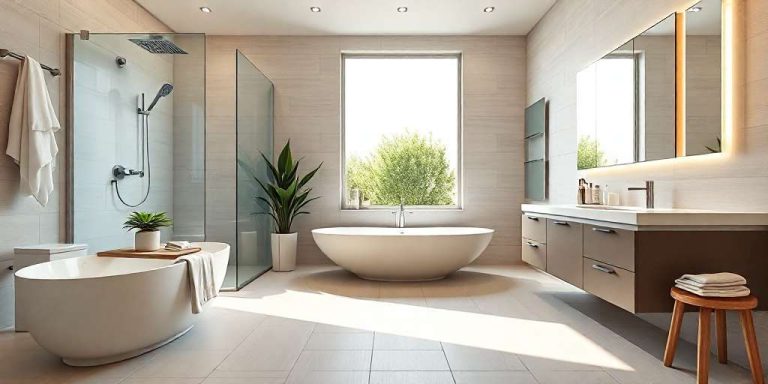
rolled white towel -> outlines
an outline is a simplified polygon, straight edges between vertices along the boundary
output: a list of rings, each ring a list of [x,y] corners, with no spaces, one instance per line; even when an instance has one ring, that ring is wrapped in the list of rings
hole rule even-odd
[[[682,283],[678,283],[674,286],[703,297],[742,297],[750,295],[750,290],[744,286],[721,287],[715,288],[703,288]]]
[[[747,283],[746,279],[742,276],[734,273],[726,272],[720,272],[722,273],[704,274],[685,274],[675,281],[683,281],[688,283],[688,284],[699,287],[725,287],[746,285]]]

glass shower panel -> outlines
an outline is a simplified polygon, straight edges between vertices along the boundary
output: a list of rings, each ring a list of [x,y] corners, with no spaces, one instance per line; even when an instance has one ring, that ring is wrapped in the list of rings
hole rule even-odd
[[[174,219],[174,227],[162,231],[162,241],[173,239],[196,241],[205,240],[204,219],[205,94],[205,37],[201,34],[107,34],[91,33],[87,41],[76,35],[70,37],[70,59],[74,67],[72,87],[73,98],[70,110],[74,125],[70,133],[72,170],[68,176],[70,189],[68,237],[70,241],[88,244],[90,252],[133,246],[133,234],[124,230],[121,225],[131,211],[165,211]],[[167,46],[175,45],[186,53],[147,50],[141,42],[161,42]],[[116,176],[113,169],[121,165],[127,174]]]
[[[242,287],[266,271],[271,267],[271,235],[273,231],[271,217],[265,214],[267,206],[258,200],[258,196],[266,197],[254,179],[267,180],[268,170],[262,155],[271,160],[273,156],[273,111],[274,87],[271,81],[244,55],[239,50],[236,54],[236,139],[237,153],[236,222],[237,240],[235,277],[237,289]]]

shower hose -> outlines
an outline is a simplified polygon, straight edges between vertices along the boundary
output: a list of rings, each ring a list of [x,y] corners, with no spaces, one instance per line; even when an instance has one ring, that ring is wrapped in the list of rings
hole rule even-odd
[[[143,117],[142,121],[144,141],[142,148],[142,170],[141,177],[143,177],[144,171],[144,160],[146,156],[146,162],[147,168],[146,168],[148,180],[147,185],[147,189],[141,201],[136,204],[130,204],[125,201],[121,195],[119,188],[119,183],[117,179],[113,179],[112,182],[114,185],[117,196],[121,203],[129,207],[136,207],[144,203],[147,199],[150,192],[151,184],[151,169],[149,143],[149,115],[142,115]]]

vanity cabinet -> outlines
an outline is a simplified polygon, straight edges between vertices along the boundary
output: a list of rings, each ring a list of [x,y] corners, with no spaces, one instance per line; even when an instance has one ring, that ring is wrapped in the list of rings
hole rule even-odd
[[[665,212],[657,222],[644,223],[644,216],[630,223],[611,222],[599,220],[606,214],[593,210],[584,213],[588,218],[569,215],[582,212],[569,206],[561,213],[553,208],[544,208],[534,205],[525,205],[545,212],[524,212],[522,216],[522,260],[527,263],[632,313],[669,312],[674,304],[668,293],[675,279],[686,273],[711,273],[728,271],[740,274],[747,279],[749,288],[760,300],[759,309],[768,309],[768,215],[764,218],[746,216],[737,218],[697,213],[700,217],[691,219],[693,224],[669,223],[670,214]]]
[[[523,261],[537,268],[545,270],[547,261],[546,219],[533,215],[528,215],[524,214],[522,217],[522,257]]]
[[[546,229],[547,231],[547,250],[546,271],[551,274],[577,287],[582,287],[583,276],[582,271],[583,258],[582,251],[583,238],[582,235],[582,224],[571,221],[555,219],[547,219]]]

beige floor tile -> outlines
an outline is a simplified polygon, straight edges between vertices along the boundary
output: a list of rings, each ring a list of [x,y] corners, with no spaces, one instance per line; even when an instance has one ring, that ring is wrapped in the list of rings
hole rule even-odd
[[[267,383],[271,384],[276,383],[284,383],[291,371],[231,371],[216,369],[210,374],[206,380],[216,381],[214,379],[219,380],[224,383],[228,380],[233,381],[241,381],[250,380],[254,383]]]
[[[205,378],[128,378],[121,382],[121,384],[199,384],[203,382]]]
[[[452,370],[485,371],[513,371],[526,370],[526,368],[517,356],[510,353],[444,343],[443,346],[449,363]]]
[[[374,340],[374,350],[443,350],[440,342],[432,340],[421,339],[382,333],[376,333]]]
[[[378,350],[373,352],[372,370],[383,371],[432,371],[449,370],[448,364],[442,351],[384,351]]]
[[[369,370],[371,365],[371,351],[307,351],[302,352],[294,367],[293,371],[344,371]]]
[[[534,374],[540,384],[558,384],[568,382],[572,382],[582,384],[619,384],[616,380],[606,372],[598,371],[554,371],[546,372],[542,371]]]
[[[370,384],[454,384],[454,381],[450,371],[372,371],[370,377]]]
[[[368,384],[369,371],[293,371],[286,382],[286,384]]]
[[[208,376],[226,357],[229,352],[223,351],[189,351],[168,349],[159,353],[148,363],[132,374],[131,377],[144,378],[203,378]]]
[[[320,333],[314,332],[310,338],[304,350],[371,350],[373,347],[373,333],[369,332],[354,333],[348,332],[328,332]]]
[[[455,380],[455,384],[539,384],[531,373],[519,371],[453,371],[453,375]],[[571,383],[575,383],[577,382],[563,381],[562,384]]]
[[[265,326],[261,325],[226,358],[218,368],[224,371],[290,371],[295,363],[312,332],[313,325],[300,322],[286,322],[284,326]]]
[[[201,384],[281,384],[285,383],[285,378],[276,378],[254,377],[207,377]]]
[[[567,371],[600,371],[604,369],[604,367],[592,364],[582,364],[582,363],[539,357],[521,355],[520,358],[526,367],[532,372]]]
[[[320,333],[342,333],[347,332],[354,333],[367,332],[371,332],[364,329],[345,327],[339,326],[338,325],[318,323],[314,328],[315,332]]]

